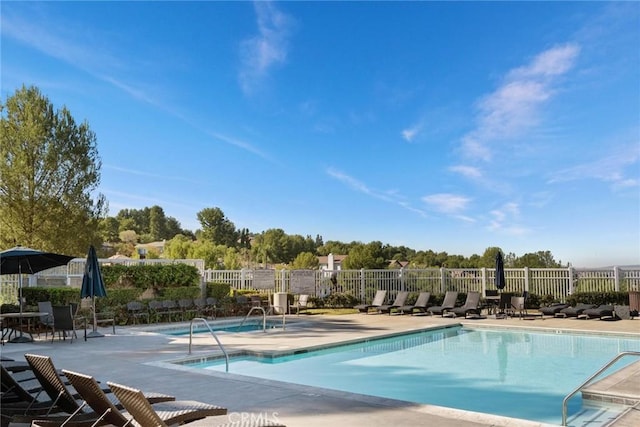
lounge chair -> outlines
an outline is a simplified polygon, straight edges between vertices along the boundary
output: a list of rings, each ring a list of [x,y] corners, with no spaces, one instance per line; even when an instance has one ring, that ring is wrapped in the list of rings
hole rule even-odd
[[[31,367],[36,377],[41,384],[44,390],[50,398],[57,401],[57,405],[66,412],[71,413],[78,410],[80,404],[78,401],[79,397],[75,391],[71,389],[63,382],[50,357],[46,356],[31,354],[24,355]],[[161,393],[147,393],[146,395],[151,403],[166,402],[175,400],[174,396]],[[104,391],[109,391],[111,388],[103,388]]]
[[[368,313],[370,308],[375,308],[379,307],[383,305],[385,300],[387,291],[385,290],[378,290],[375,295],[373,301],[369,304],[364,304],[356,305],[354,308],[358,309],[362,313]]]
[[[540,307],[539,311],[541,312],[543,316],[554,316],[558,313],[563,309],[569,307],[569,304],[565,303],[554,303],[552,304],[544,307]]]
[[[582,314],[585,310],[597,307],[593,304],[589,304],[579,303],[574,307],[570,306],[566,308],[561,310],[557,313],[556,313],[555,317],[577,317]]]
[[[413,314],[417,310],[418,312],[425,313],[429,305],[429,300],[431,295],[430,292],[420,292],[417,299],[414,304],[410,305],[404,305],[398,308],[398,311],[402,314]]]
[[[0,402],[2,409],[2,413],[5,415],[22,414],[47,414],[56,410],[56,404],[54,400],[44,400],[39,398],[41,390],[34,393],[25,387],[25,383],[17,380],[5,367],[0,365],[0,381],[2,385],[2,396]]]
[[[94,412],[100,416],[104,421],[116,426],[123,426],[128,424],[134,415],[114,404],[113,400],[103,390],[94,377],[72,371],[62,370],[80,396]],[[163,422],[169,425],[188,423],[208,416],[223,415],[227,413],[227,409],[225,408],[196,401],[177,400],[150,404],[146,395],[140,391],[144,403],[135,405],[145,407],[156,413]],[[128,408],[125,402],[121,400],[119,395],[114,393],[124,408]],[[162,424],[146,424],[142,421],[138,421],[142,426],[160,425]]]
[[[608,318],[613,317],[614,313],[614,305],[604,304],[606,305],[600,305],[594,308],[587,309],[582,312],[577,318],[584,319],[592,319],[596,318],[600,319],[604,317]]]
[[[145,397],[144,393],[139,390],[112,382],[107,382],[113,392],[129,413],[139,425],[144,426],[168,427],[195,420],[195,416],[208,419],[210,410],[205,407],[209,405],[199,402],[192,402],[195,404],[205,405],[201,410],[195,409],[191,412],[176,410],[171,417],[166,414],[156,411],[155,406],[151,405]],[[247,421],[251,426],[262,425],[260,426],[284,427],[283,425],[275,423],[258,421],[258,423]],[[205,422],[206,425],[219,426],[213,419],[211,423]],[[244,419],[240,424],[245,425]]]
[[[395,301],[391,304],[385,304],[380,306],[376,308],[379,313],[388,313],[390,316],[393,309],[398,309],[405,304],[407,297],[408,299],[409,292],[405,291],[399,291],[396,296]]]
[[[289,310],[290,314],[294,309],[297,315],[298,314],[303,310],[307,310],[308,309],[309,299],[309,295],[307,294],[300,294],[297,299],[294,303],[289,305]]]
[[[472,291],[467,294],[467,296],[464,305],[456,307],[449,309],[444,309],[442,315],[444,316],[450,313],[454,313],[455,317],[459,317],[464,316],[466,319],[470,313],[480,317],[480,299],[481,295],[480,292]]]
[[[427,310],[431,315],[438,314],[442,315],[445,310],[449,310],[454,308],[458,296],[458,292],[454,291],[447,291],[444,298],[442,305],[429,307]]]

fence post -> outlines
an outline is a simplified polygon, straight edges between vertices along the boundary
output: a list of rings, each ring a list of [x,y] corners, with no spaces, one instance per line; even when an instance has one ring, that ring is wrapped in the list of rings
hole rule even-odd
[[[482,266],[481,271],[481,276],[482,286],[481,284],[482,289],[481,289],[483,297],[484,296],[486,296],[487,282],[486,272],[486,268]]]
[[[529,292],[529,284],[530,286],[529,280],[529,276],[530,272],[528,267],[524,267],[524,276],[525,274],[524,281],[524,292],[525,290],[528,294]]]
[[[446,290],[446,271],[445,267],[441,267],[440,269],[441,277],[441,293],[443,293],[444,294]]]
[[[366,302],[365,297],[365,271],[363,267],[361,270],[360,268],[360,299],[362,302]]]
[[[567,295],[572,295],[574,291],[574,268],[570,266],[569,268],[568,266],[568,290]]]
[[[620,291],[620,270],[618,266],[614,266],[614,270],[613,268],[614,274],[614,288],[616,292]]]
[[[405,291],[406,290],[405,281],[404,267],[401,267],[399,271],[399,276],[401,284],[401,291]]]

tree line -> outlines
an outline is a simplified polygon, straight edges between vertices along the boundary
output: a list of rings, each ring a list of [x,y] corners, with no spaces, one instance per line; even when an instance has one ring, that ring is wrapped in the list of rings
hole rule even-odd
[[[77,124],[67,107],[56,109],[38,88],[23,86],[0,105],[0,250],[19,245],[82,257],[92,243],[103,257],[117,253],[137,258],[136,244],[165,241],[163,254],[148,249],[146,257],[187,258],[204,259],[207,269],[238,269],[244,267],[318,268],[318,256],[332,254],[348,255],[341,265],[345,269],[374,269],[387,268],[392,260],[402,261],[412,268],[442,267],[457,268],[493,267],[497,247],[487,248],[483,254],[467,257],[429,250],[416,250],[403,246],[393,246],[377,241],[367,243],[357,242],[324,241],[321,235],[289,235],[280,227],[258,232],[236,227],[219,207],[207,207],[196,213],[201,228],[194,231],[183,229],[175,218],[166,215],[162,207],[154,206],[137,209],[122,209],[114,216],[108,216],[108,204],[104,195],[98,193],[101,165],[96,137],[86,121]],[[517,256],[512,253],[505,254],[505,266],[510,267],[561,267],[548,250]]]

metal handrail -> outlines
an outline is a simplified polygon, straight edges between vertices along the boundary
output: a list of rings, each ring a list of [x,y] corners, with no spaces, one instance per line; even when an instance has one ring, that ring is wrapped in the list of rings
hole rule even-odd
[[[229,370],[229,357],[224,347],[220,341],[218,337],[208,323],[206,319],[202,318],[193,318],[190,322],[189,346],[189,354],[193,353],[192,352],[192,345],[193,325],[194,321],[202,321],[206,326],[216,341],[218,345],[225,357],[226,367],[226,372],[230,371]]]
[[[242,321],[239,327],[239,330],[243,325],[244,323],[250,315],[254,310],[261,310],[263,315],[263,332],[266,332],[266,313],[263,307],[259,306],[253,306]]]
[[[567,426],[567,410],[568,400],[572,397],[587,385],[591,383],[594,379],[611,366],[623,357],[630,355],[635,356],[640,356],[640,352],[632,351],[623,351],[606,364],[576,388],[563,399],[562,408],[562,426]]]

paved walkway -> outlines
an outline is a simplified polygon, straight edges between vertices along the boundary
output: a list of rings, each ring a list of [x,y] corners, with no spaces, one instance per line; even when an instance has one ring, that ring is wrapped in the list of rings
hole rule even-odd
[[[25,344],[6,343],[1,350],[3,356],[22,360],[25,352],[52,356],[55,366],[93,375],[102,380],[108,380],[147,390],[173,394],[180,399],[195,399],[227,407],[230,415],[221,418],[221,422],[238,421],[243,417],[276,419],[289,427],[304,426],[309,427],[333,425],[352,426],[406,426],[427,425],[443,427],[519,426],[526,427],[544,426],[540,423],[471,412],[282,383],[217,372],[195,372],[165,368],[162,362],[212,353],[215,341],[209,336],[194,338],[192,356],[188,355],[188,337],[168,336],[149,332],[149,327],[120,327],[114,336],[109,328],[101,328],[106,337],[70,342],[56,339],[53,343],[40,339],[33,343]],[[246,348],[265,351],[277,351],[407,331],[443,324],[463,323],[514,328],[541,328],[555,330],[563,329],[630,334],[640,338],[640,320],[627,320],[615,322],[592,320],[559,319],[531,320],[510,319],[456,320],[429,316],[347,315],[335,316],[303,315],[287,317],[288,326],[285,331],[271,330],[266,333],[226,334],[221,338],[229,352]],[[215,425],[208,421],[189,424],[194,427]],[[640,388],[640,381],[630,381],[628,386]],[[296,327],[296,321],[305,323]]]

